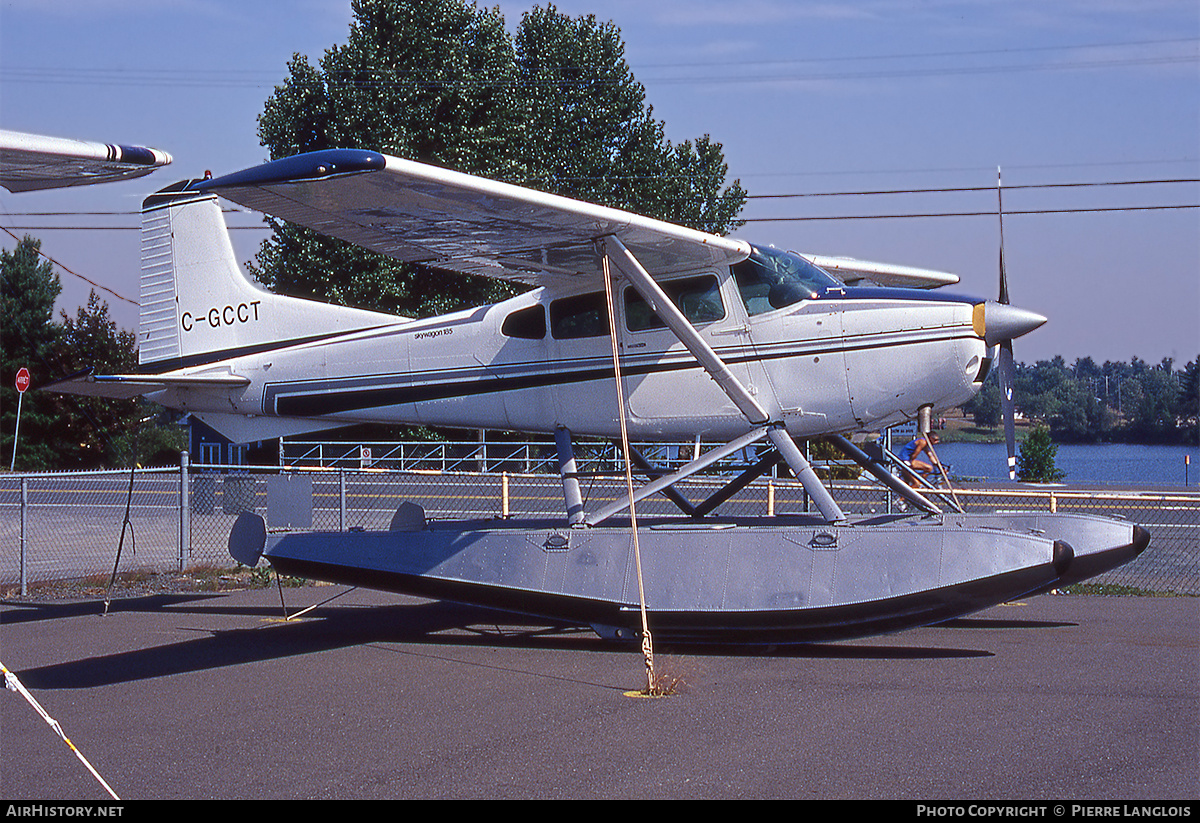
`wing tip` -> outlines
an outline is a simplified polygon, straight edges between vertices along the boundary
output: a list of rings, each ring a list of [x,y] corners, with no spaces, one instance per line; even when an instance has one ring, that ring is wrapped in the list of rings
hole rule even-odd
[[[381,170],[386,167],[386,157],[378,152],[362,149],[328,149],[293,156],[273,161],[216,178],[194,182],[190,187],[193,191],[206,192],[238,187],[252,187],[305,182]]]

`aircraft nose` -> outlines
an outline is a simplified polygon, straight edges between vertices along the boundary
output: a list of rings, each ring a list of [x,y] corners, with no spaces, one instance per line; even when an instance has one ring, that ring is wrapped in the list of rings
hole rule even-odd
[[[1044,324],[1048,318],[1035,312],[989,300],[975,306],[975,330],[985,341],[989,347],[994,346],[1001,342],[1014,339],[1030,332]]]

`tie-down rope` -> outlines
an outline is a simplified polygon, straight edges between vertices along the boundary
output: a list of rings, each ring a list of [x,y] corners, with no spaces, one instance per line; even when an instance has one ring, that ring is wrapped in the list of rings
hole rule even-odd
[[[602,261],[611,345],[613,354],[618,413],[629,503],[629,509],[637,575],[642,629],[642,647],[647,677],[646,694],[655,694],[655,680],[652,639],[648,624],[643,579],[630,456],[630,448],[624,411],[625,407],[615,318],[614,301],[609,259],[606,252],[602,257]]]
[[[26,700],[52,728],[109,794],[113,799],[120,800],[118,796],[65,734],[58,722],[50,716],[20,682],[15,674],[11,672],[0,661],[0,669],[3,673],[5,685],[9,690],[15,691],[22,695]]]

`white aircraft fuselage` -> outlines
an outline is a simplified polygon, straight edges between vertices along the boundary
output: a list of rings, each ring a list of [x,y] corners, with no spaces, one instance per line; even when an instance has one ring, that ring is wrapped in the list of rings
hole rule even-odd
[[[505,321],[524,312],[545,313],[561,301],[590,295],[556,295],[543,288],[492,306],[419,321],[397,323],[290,346],[284,338],[270,351],[223,359],[175,372],[184,376],[227,371],[250,381],[217,397],[209,390],[177,388],[152,398],[160,403],[192,412],[314,419],[345,425],[372,422],[544,432],[563,426],[580,435],[619,435],[611,340],[605,335],[557,338],[548,328],[541,339],[504,334]],[[987,346],[972,328],[972,302],[868,288],[837,290],[761,315],[749,316],[728,273],[701,272],[717,283],[725,316],[696,328],[759,402],[799,437],[888,425],[914,417],[919,407],[952,408],[972,398],[986,372]],[[640,438],[730,438],[748,430],[747,420],[666,327],[629,331],[623,299],[616,304],[629,433]],[[243,303],[211,309],[242,323],[266,322],[267,306]],[[219,336],[225,326],[214,327],[205,319],[180,317],[181,332]],[[592,293],[602,309],[604,293]]]
[[[610,209],[368,152],[334,151],[291,158],[214,180],[180,182],[148,198],[143,209],[143,269],[139,350],[141,375],[93,376],[63,384],[61,390],[112,396],[146,395],[162,405],[194,413],[237,443],[369,422],[549,433],[564,428],[577,435],[617,436],[623,413],[630,437],[660,439],[731,439],[756,429],[783,427],[794,438],[872,429],[914,418],[922,407],[947,410],[972,398],[988,371],[990,347],[1037,327],[1045,318],[1006,305],[924,289],[850,286],[795,253],[705,234]],[[398,258],[441,268],[527,283],[533,289],[499,304],[418,320],[273,294],[248,279],[235,259],[216,194]],[[610,285],[625,408],[619,411],[605,282]],[[955,276],[926,271],[936,286]],[[830,257],[839,270],[856,262]],[[921,271],[892,267],[901,278]]]
[[[603,291],[574,292],[543,287],[495,305],[413,322],[381,314],[363,331],[329,331],[306,341],[308,328],[276,316],[281,302],[266,293],[223,302],[177,303],[177,334],[209,353],[204,362],[163,374],[182,376],[235,374],[248,382],[221,391],[184,385],[153,394],[157,402],[221,422],[233,416],[311,421],[311,429],[374,422],[546,433],[562,427],[581,435],[619,435],[612,349]],[[697,331],[774,420],[781,420],[795,437],[889,425],[914,417],[921,406],[949,409],[971,399],[987,371],[988,348],[972,319],[982,301],[909,289],[847,288],[826,275],[796,302],[775,309],[758,283],[740,284],[729,266],[684,272],[659,279],[669,295],[678,284]],[[670,330],[654,321],[635,290],[619,281],[614,302],[629,434],[638,438],[727,439],[749,430],[747,419]],[[277,329],[265,350],[229,357],[254,326]]]

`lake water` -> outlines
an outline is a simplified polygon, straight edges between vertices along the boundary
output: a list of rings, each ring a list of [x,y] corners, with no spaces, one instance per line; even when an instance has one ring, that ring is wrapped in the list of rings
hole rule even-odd
[[[1154,446],[1123,444],[1102,444],[1094,445],[1061,444],[1057,447],[1056,468],[1066,473],[1066,482],[1181,487],[1185,481],[1185,456],[1190,455],[1190,464],[1187,468],[1187,482],[1190,487],[1200,487],[1200,446]],[[937,449],[939,457],[950,466],[950,474],[960,477],[1007,480],[1007,452],[1005,444],[943,443]]]

